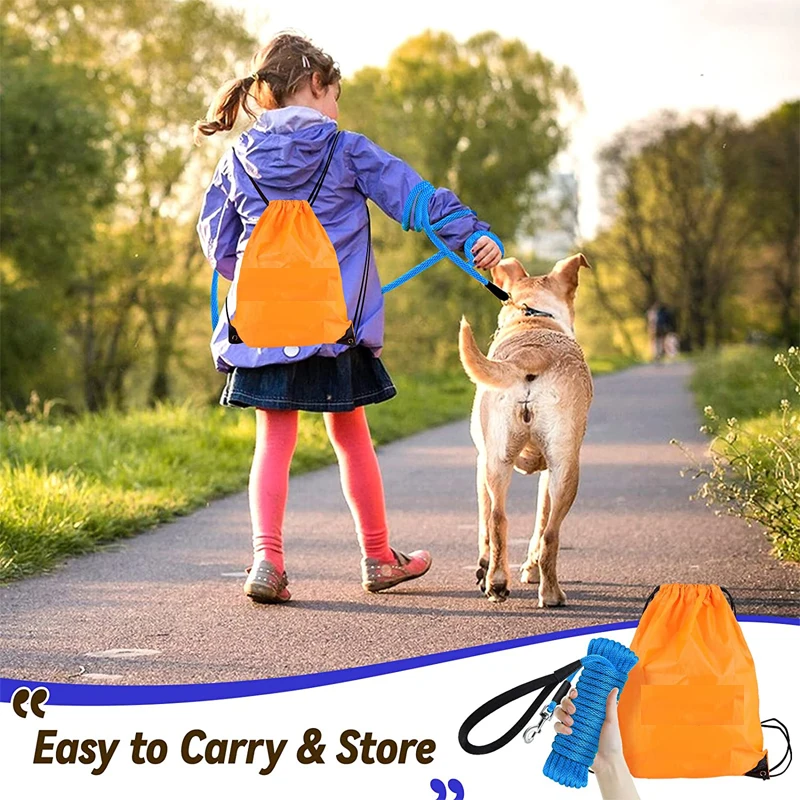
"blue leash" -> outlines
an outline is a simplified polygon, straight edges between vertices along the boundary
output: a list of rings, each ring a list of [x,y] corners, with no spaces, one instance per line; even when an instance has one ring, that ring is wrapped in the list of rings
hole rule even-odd
[[[430,220],[429,209],[430,203],[435,193],[435,188],[428,181],[421,181],[410,192],[404,206],[402,225],[404,231],[412,230],[425,233],[437,249],[436,253],[382,288],[382,293],[386,294],[420,274],[431,266],[444,258],[448,258],[461,269],[484,286],[503,302],[508,301],[508,294],[494,284],[448,247],[435,233],[450,222],[471,214],[470,209],[462,209],[448,215],[433,225]],[[468,238],[464,245],[464,250],[470,261],[474,261],[471,251],[472,247],[479,238],[485,236],[491,239],[497,244],[504,256],[504,248],[500,239],[493,233],[486,231],[477,231]]]
[[[218,290],[219,272],[214,268],[212,276],[210,294],[210,310],[212,330],[216,330],[219,318]]]
[[[381,293],[385,294],[402,285],[444,258],[448,258],[461,269],[484,286],[496,297],[503,302],[509,300],[509,295],[476,270],[472,264],[464,260],[448,247],[437,235],[438,231],[448,223],[473,213],[468,209],[462,209],[448,215],[434,224],[430,222],[429,206],[436,190],[428,181],[421,181],[411,190],[404,206],[402,225],[404,231],[412,230],[425,233],[438,251],[382,288]],[[216,329],[219,319],[218,287],[219,273],[214,269],[212,276],[210,296],[210,310],[212,329]],[[500,239],[494,234],[488,231],[477,231],[468,238],[464,245],[464,250],[470,260],[474,261],[471,250],[476,241],[483,236],[490,238],[497,244],[504,256],[504,247]]]
[[[630,670],[639,659],[632,650],[617,642],[602,637],[590,641],[587,656],[550,674],[533,680],[507,691],[483,704],[464,721],[458,735],[460,745],[466,752],[476,755],[491,753],[506,745],[521,732],[554,691],[555,695],[545,710],[540,712],[540,722],[525,731],[524,739],[529,742],[550,718],[558,704],[569,692],[572,680],[579,670],[583,670],[577,685],[578,693],[571,736],[555,736],[553,748],[544,766],[544,774],[564,786],[582,787],[588,784],[588,771],[597,753],[600,731],[604,720],[608,693],[616,686],[621,692]],[[493,712],[537,689],[541,690],[527,710],[509,730],[495,741],[482,745],[473,745],[467,737],[474,727]]]

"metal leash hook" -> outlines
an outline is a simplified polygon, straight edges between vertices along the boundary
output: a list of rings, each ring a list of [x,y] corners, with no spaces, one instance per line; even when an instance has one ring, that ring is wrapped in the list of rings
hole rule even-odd
[[[533,725],[524,730],[523,737],[524,742],[528,744],[532,743],[536,735],[541,733],[544,725],[552,718],[554,708],[552,711],[550,707],[555,705],[551,702],[546,709],[540,711],[539,720]]]
[[[563,681],[559,688],[546,708],[540,711],[540,717],[537,723],[527,728],[523,734],[523,740],[527,743],[531,743],[536,735],[542,732],[543,726],[552,718],[557,707],[565,696],[567,695],[572,687],[571,681],[574,677],[574,672],[568,679]]]

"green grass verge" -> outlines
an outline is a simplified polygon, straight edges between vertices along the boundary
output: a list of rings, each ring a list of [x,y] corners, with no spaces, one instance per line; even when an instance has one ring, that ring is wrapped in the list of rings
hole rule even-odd
[[[105,412],[59,422],[45,419],[0,424],[0,484],[0,582],[48,569],[66,556],[86,552],[117,537],[128,536],[153,525],[187,513],[217,497],[246,488],[255,434],[254,413],[229,409],[166,405],[159,408],[125,413]],[[390,402],[367,408],[371,431],[377,445],[468,415],[473,395],[473,386],[461,372],[397,378],[398,396]],[[291,474],[297,474],[331,463],[336,459],[324,431],[321,415],[302,414],[298,443]],[[592,366],[600,375],[622,365],[607,359]]]
[[[798,403],[800,357],[792,350],[779,356],[783,366],[776,363],[776,353],[771,349],[742,346],[734,346],[700,356],[692,382],[696,403],[705,412],[706,428],[716,436],[711,443],[711,466],[696,466],[690,471],[703,480],[697,495],[718,509],[717,513],[726,512],[762,526],[773,545],[775,555],[785,560],[800,561],[800,409]],[[795,375],[794,381],[787,370]]]
[[[701,413],[706,406],[712,406],[722,420],[734,417],[743,422],[772,414],[778,419],[778,411],[781,400],[795,396],[794,385],[784,370],[778,368],[774,361],[775,349],[743,345],[736,345],[703,354],[696,359],[696,366],[691,383],[697,405]]]
[[[254,413],[229,409],[165,405],[159,408],[126,413],[106,412],[59,422],[44,420],[5,423],[0,426],[0,443],[3,455],[0,470],[0,581],[44,570],[66,556],[85,552],[117,537],[126,536],[199,507],[211,499],[246,488],[255,434]],[[399,392],[394,401],[367,408],[374,440],[379,444],[467,415],[474,389],[463,374],[440,374],[396,380]],[[320,415],[302,414],[297,448],[291,473],[299,474],[335,461]]]

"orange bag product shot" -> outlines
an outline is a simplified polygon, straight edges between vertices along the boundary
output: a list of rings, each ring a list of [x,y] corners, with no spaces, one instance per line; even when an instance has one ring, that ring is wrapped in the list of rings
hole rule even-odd
[[[340,267],[334,247],[312,207],[329,167],[340,134],[336,133],[322,173],[308,200],[268,200],[252,177],[248,175],[266,206],[247,243],[235,281],[235,330],[231,324],[231,341],[236,337],[251,347],[303,346],[340,342],[351,345],[353,335],[344,297]]]
[[[787,754],[771,769],[763,740],[755,664],[734,613],[733,599],[720,586],[671,584],[658,587],[646,605],[631,645],[639,660],[631,671],[618,708],[625,759],[633,776],[644,778],[747,776],[769,779],[787,758],[791,761],[788,733],[782,724],[772,719],[763,724],[781,731],[787,739]]]

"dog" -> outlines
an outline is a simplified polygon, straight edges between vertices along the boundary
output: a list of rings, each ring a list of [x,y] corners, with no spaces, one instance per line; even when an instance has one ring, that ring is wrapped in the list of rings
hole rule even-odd
[[[539,583],[539,607],[562,606],[567,600],[556,578],[560,528],[576,497],[579,481],[579,456],[593,394],[592,376],[574,334],[574,303],[580,268],[590,266],[582,253],[559,261],[548,275],[531,277],[516,258],[503,259],[491,272],[493,281],[511,296],[499,314],[498,327],[486,357],[478,347],[470,325],[462,316],[459,340],[460,359],[465,371],[477,387],[471,418],[471,435],[477,450],[477,483],[479,514],[479,557],[477,575],[481,590],[492,602],[504,602],[508,596],[509,573],[507,543],[506,496],[514,469],[526,475],[540,472],[536,524],[521,575],[521,583]]]

